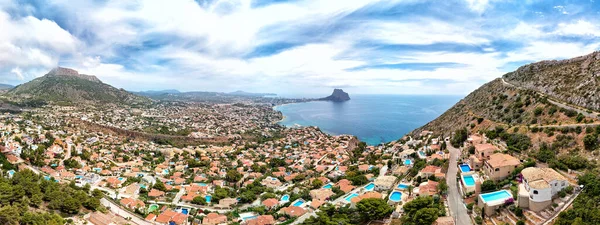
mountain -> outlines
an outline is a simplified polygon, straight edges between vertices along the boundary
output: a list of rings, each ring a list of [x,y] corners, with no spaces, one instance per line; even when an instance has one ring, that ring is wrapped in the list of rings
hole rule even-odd
[[[121,104],[138,104],[151,102],[147,98],[135,95],[122,89],[118,89],[110,85],[104,83],[95,76],[80,74],[75,70],[67,68],[58,67],[53,69],[43,76],[23,84],[19,85],[8,91],[5,95],[11,100],[20,102],[27,101],[37,101],[52,102],[62,104],[77,104],[81,103],[90,104],[104,103]]]
[[[168,94],[177,94],[182,93],[178,90],[174,89],[167,89],[165,90],[152,90],[136,92],[131,92],[138,95],[140,95],[150,97],[159,95]]]
[[[496,125],[513,126],[546,126],[551,125],[562,126],[566,124],[580,124],[582,120],[597,121],[599,113],[595,112],[600,108],[600,78],[600,52],[595,52],[588,55],[565,60],[543,61],[522,66],[515,71],[506,74],[502,77],[485,84],[462,99],[439,117],[412,132],[416,134],[424,130],[430,130],[445,134],[449,134],[458,128],[475,125],[474,128],[484,130]],[[580,121],[576,120],[579,115]]]
[[[596,52],[589,55],[560,61],[543,61],[523,66],[514,71],[483,85],[465,97],[436,119],[411,132],[410,136],[417,136],[423,131],[431,131],[436,135],[450,136],[454,133],[466,138],[464,130],[471,134],[484,134],[491,139],[495,139],[512,151],[565,170],[585,168],[588,159],[599,159],[596,149],[600,144],[600,114],[598,110],[598,74],[600,74],[600,54]]]
[[[350,100],[349,94],[345,92],[341,89],[334,89],[333,93],[330,96],[323,98],[318,99],[318,100],[323,101],[327,101],[342,102]]]
[[[6,84],[0,84],[0,91],[3,91],[11,89],[15,86],[7,84]]]
[[[583,56],[565,60],[560,60],[544,61],[523,66],[514,71],[503,76],[504,80],[514,85],[539,92],[558,100],[593,110],[600,110],[600,78],[600,52],[596,52]]]
[[[240,96],[260,97],[269,96],[275,96],[278,94],[270,93],[255,93],[247,92],[239,90],[238,91],[226,93],[229,95]]]

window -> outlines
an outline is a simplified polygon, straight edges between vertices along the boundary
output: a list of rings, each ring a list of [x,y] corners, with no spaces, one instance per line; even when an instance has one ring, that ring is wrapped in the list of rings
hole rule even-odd
[[[539,193],[537,192],[539,191],[535,190],[534,189],[533,194],[537,194],[536,195]]]
[[[496,167],[495,171],[499,171],[501,169],[497,168]]]

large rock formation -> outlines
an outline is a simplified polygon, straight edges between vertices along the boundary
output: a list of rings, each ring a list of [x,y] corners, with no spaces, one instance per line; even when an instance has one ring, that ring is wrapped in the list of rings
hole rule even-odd
[[[319,100],[324,101],[328,101],[341,102],[350,100],[349,94],[345,92],[341,89],[334,89],[333,93],[329,96],[324,98],[320,98]]]

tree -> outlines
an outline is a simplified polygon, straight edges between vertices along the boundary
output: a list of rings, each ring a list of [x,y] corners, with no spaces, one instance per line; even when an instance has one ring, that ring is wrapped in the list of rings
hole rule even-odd
[[[584,146],[586,150],[595,150],[597,146],[597,139],[598,139],[596,135],[594,134],[586,134],[583,140]]]
[[[193,198],[192,203],[195,204],[202,205],[206,205],[207,201],[206,203],[206,198],[202,196],[197,196]]]
[[[457,148],[463,145],[463,142],[467,140],[468,134],[468,132],[466,128],[462,128],[455,131],[455,135],[452,137],[451,141],[452,147],[453,145],[456,149]]]
[[[232,182],[234,183],[239,181],[242,177],[242,176],[237,170],[231,169],[233,170],[228,170],[226,175],[226,179],[228,182]]]
[[[17,207],[12,206],[8,205],[1,208],[0,209],[0,224],[12,225],[16,225],[19,224],[19,212],[17,208]]]
[[[166,186],[164,185],[165,184],[159,181],[158,181],[154,184],[153,188],[161,191],[166,191]]]
[[[468,151],[470,155],[476,154],[475,153],[476,148],[472,145],[470,147],[469,145]]]
[[[490,180],[486,180],[486,182],[485,180],[481,186],[482,193],[483,192],[496,190],[496,185],[494,181]]]
[[[319,187],[323,186],[323,182],[319,179],[315,179],[311,182],[313,183],[311,184],[313,188],[314,189],[321,188]]]
[[[387,216],[392,213],[393,209],[387,204],[385,200],[377,198],[370,198],[364,199],[358,202],[356,206],[360,214],[363,221],[367,221],[383,219]]]
[[[444,206],[438,202],[436,202],[431,196],[423,197],[416,197],[413,201],[406,203],[403,207],[405,214],[401,219],[403,225],[429,225],[433,223],[438,217],[440,213]]]
[[[415,214],[413,218],[415,219],[414,221],[416,225],[429,225],[433,224],[433,222],[437,220],[438,216],[438,209],[434,208],[425,208],[418,210]]]
[[[436,188],[437,188],[438,192],[441,194],[445,194],[447,191],[449,187],[444,179],[440,180]]]
[[[79,208],[81,207],[81,202],[74,198],[69,196],[63,202],[61,209],[63,212],[71,214],[75,214],[79,212]]]
[[[409,196],[412,196],[412,191],[413,193],[414,186],[410,185],[407,187],[407,190],[409,194]]]

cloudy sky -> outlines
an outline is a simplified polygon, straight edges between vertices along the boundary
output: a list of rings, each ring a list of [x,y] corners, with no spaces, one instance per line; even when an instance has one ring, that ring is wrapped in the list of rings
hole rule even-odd
[[[96,75],[106,83],[130,90],[171,89],[209,91],[233,91],[274,92],[282,95],[325,94],[338,87],[355,94],[466,94],[484,83],[527,63],[547,59],[562,59],[590,53],[600,48],[600,4],[590,0],[575,1],[529,0],[404,1],[318,0],[129,0],[117,1],[95,0],[0,0],[0,83],[19,84],[41,76],[55,66],[71,67],[83,73]]]

